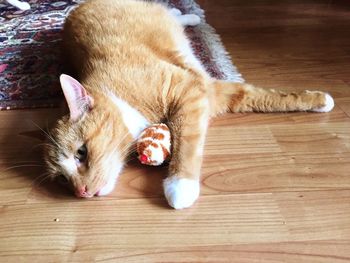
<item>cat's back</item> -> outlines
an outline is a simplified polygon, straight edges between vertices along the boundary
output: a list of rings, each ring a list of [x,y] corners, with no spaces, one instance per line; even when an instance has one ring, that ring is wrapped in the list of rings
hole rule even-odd
[[[164,27],[164,25],[170,22],[166,15],[167,9],[162,5],[150,2],[131,0],[89,0],[79,6],[69,14],[68,20],[74,23],[79,23],[79,26],[86,30],[90,29],[93,30],[100,29],[100,32],[108,33],[109,32],[123,32],[127,33],[138,32],[140,29],[147,30],[150,23],[155,27],[160,28]],[[130,26],[132,30],[130,32]]]
[[[120,60],[127,54],[135,53],[141,53],[145,51],[145,47],[152,51],[166,48],[171,49],[174,44],[172,38],[174,31],[182,31],[182,29],[168,13],[167,9],[163,5],[148,2],[129,0],[91,0],[84,3],[74,10],[71,13],[67,19],[64,28],[64,42],[66,47],[70,50],[74,50],[73,55],[78,55],[79,52],[85,52],[81,56],[85,58],[91,56],[97,56],[112,57],[117,56]]]

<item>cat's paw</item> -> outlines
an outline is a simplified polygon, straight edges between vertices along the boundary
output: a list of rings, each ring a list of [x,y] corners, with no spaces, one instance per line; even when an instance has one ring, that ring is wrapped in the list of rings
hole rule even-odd
[[[334,105],[334,101],[332,97],[329,94],[325,93],[325,105],[322,107],[317,109],[313,109],[314,112],[329,112],[333,109]]]
[[[24,11],[27,10],[31,9],[30,4],[26,2],[21,2],[17,4],[17,6],[19,9]]]
[[[183,14],[182,13],[179,9],[176,8],[172,8],[169,10],[171,14],[175,16],[179,16]]]
[[[181,178],[174,176],[172,176],[165,179],[163,183],[164,191],[165,196],[170,206],[176,209],[181,209],[189,207],[196,201],[199,196],[200,188],[200,184],[198,180],[187,179],[185,178]]]
[[[201,20],[199,16],[194,14],[187,14],[189,15],[185,15],[181,16],[185,22],[183,23],[187,26],[195,26],[200,24]]]

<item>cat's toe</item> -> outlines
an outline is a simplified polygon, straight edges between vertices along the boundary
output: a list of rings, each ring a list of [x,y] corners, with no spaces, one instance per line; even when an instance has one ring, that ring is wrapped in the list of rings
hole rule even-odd
[[[180,178],[176,176],[172,176],[165,179],[163,183],[164,191],[165,196],[170,206],[176,209],[181,209],[189,207],[195,202],[199,195],[200,189],[200,184],[198,180],[187,179],[185,178]]]
[[[189,26],[195,26],[200,24],[201,20],[199,16],[194,14],[188,14],[190,15],[186,15],[187,23],[185,23]]]
[[[21,2],[18,6],[19,9],[24,11],[27,10],[31,9],[31,7],[29,3],[25,2]]]
[[[325,93],[325,105],[323,107],[316,109],[315,109],[312,111],[319,112],[329,112],[333,109],[334,105],[334,101],[332,97],[329,94]]]
[[[170,11],[171,14],[175,16],[179,16],[183,14],[182,13],[179,9],[175,8],[171,8]]]

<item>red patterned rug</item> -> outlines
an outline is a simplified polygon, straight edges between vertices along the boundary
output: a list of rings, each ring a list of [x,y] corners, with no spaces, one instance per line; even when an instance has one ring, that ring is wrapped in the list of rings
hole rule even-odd
[[[62,96],[57,77],[64,71],[60,58],[60,47],[62,26],[65,18],[74,7],[84,0],[63,0],[59,1],[39,0],[30,0],[31,10],[25,11],[20,11],[4,2],[0,2],[0,109],[11,109],[45,107],[55,107],[62,100]],[[206,23],[203,10],[192,0],[165,0],[157,2],[164,2],[170,6],[178,8],[184,13],[195,13],[201,17],[202,21],[199,26],[186,28],[186,32],[191,40],[193,49],[208,71],[213,77],[235,81],[243,81],[241,75],[237,72],[220,41],[213,28]]]

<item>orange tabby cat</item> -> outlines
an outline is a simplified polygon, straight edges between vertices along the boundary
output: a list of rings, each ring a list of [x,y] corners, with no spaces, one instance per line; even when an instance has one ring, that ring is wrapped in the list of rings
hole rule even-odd
[[[169,174],[163,183],[165,196],[170,206],[179,209],[191,206],[199,196],[200,188],[199,178],[206,132],[209,118],[225,112],[262,112],[307,111],[326,112],[332,110],[334,103],[330,95],[316,91],[306,91],[299,93],[286,93],[258,88],[248,84],[233,83],[212,79],[205,71],[193,54],[182,26],[199,24],[200,20],[197,15],[182,15],[178,9],[169,10],[159,4],[128,0],[91,0],[81,5],[70,14],[64,26],[64,44],[66,55],[80,82],[67,75],[62,75],[60,79],[62,87],[70,112],[69,116],[63,117],[52,131],[52,142],[47,151],[46,161],[53,176],[63,174],[71,183],[77,196],[82,197],[100,196],[108,194],[113,190],[131,146],[141,131],[150,124],[166,121],[172,133],[172,157],[169,167]]]

